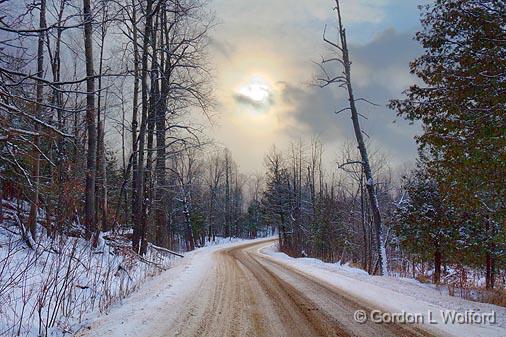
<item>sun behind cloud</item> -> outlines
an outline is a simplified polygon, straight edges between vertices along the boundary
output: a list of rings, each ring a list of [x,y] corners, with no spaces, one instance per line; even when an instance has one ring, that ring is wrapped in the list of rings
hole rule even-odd
[[[235,101],[240,104],[253,109],[255,113],[267,112],[274,103],[273,92],[273,88],[265,78],[258,75],[254,75],[245,83],[240,85],[233,96]]]

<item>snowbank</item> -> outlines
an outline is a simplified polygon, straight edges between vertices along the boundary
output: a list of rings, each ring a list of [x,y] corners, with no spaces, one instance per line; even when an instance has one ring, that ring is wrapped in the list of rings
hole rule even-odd
[[[428,312],[432,312],[432,319],[438,322],[428,326],[429,329],[441,334],[455,336],[506,336],[506,308],[493,305],[468,301],[457,297],[452,297],[432,286],[421,283],[415,280],[390,277],[371,276],[363,270],[344,265],[327,263],[311,258],[293,258],[278,251],[277,244],[269,244],[258,249],[259,253],[272,260],[289,266],[303,273],[322,280],[328,284],[357,298],[366,303],[370,303],[371,307],[380,308],[384,311],[395,313],[401,312],[414,313],[419,313],[425,316],[424,322],[429,322]],[[483,313],[495,312],[496,324],[445,324],[441,315],[441,310],[446,310],[464,313],[469,310],[473,310]]]
[[[98,314],[107,311],[109,307],[134,291],[149,277],[155,275],[172,264],[174,257],[164,255],[157,251],[150,249],[147,255],[141,258],[131,252],[128,242],[103,240],[106,235],[112,236],[111,232],[100,236],[98,247],[92,248],[87,240],[62,235],[48,236],[43,226],[37,225],[37,242],[32,244],[34,248],[29,248],[23,235],[19,217],[24,217],[28,208],[26,204],[17,205],[4,200],[4,220],[0,225],[0,336],[60,336],[74,332],[78,328],[85,317],[91,313]],[[45,221],[45,215],[40,211],[38,222]]]

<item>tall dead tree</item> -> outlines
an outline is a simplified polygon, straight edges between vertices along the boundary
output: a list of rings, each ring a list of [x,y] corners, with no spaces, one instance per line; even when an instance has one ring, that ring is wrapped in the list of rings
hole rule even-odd
[[[323,37],[325,42],[337,50],[340,55],[322,61],[321,67],[324,77],[317,80],[322,88],[332,84],[337,84],[346,90],[348,95],[349,106],[338,112],[350,110],[351,114],[352,123],[360,154],[362,167],[365,177],[367,190],[373,217],[376,234],[376,247],[381,275],[388,275],[387,262],[385,246],[383,235],[383,226],[376,190],[375,183],[370,164],[368,154],[359,120],[359,113],[356,104],[358,100],[368,101],[362,98],[356,99],[354,95],[351,79],[351,64],[345,29],[342,20],[339,0],[335,0],[336,5],[335,9],[337,14],[339,42],[334,42],[326,38],[325,31]],[[325,68],[325,64],[333,62],[337,62],[343,69],[342,73],[335,76],[329,73]]]

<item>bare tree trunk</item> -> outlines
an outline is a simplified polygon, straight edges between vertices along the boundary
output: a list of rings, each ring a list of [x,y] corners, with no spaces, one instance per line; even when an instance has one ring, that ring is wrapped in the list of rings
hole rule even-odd
[[[147,149],[144,190],[145,199],[144,204],[144,218],[144,228],[141,234],[141,251],[145,251],[146,238],[147,232],[147,225],[151,218],[151,207],[153,203],[154,189],[153,169],[154,136],[156,112],[156,108],[159,101],[159,88],[158,83],[159,71],[159,64],[157,48],[157,33],[159,20],[159,16],[157,14],[154,25],[151,29],[151,37],[149,43],[151,49],[150,90],[148,108],[147,137]]]
[[[57,176],[57,181],[58,201],[56,210],[57,218],[57,230],[61,233],[63,230],[63,224],[66,216],[67,208],[65,204],[64,185],[67,178],[67,171],[64,164],[65,160],[66,151],[64,138],[62,136],[58,136],[58,143]],[[52,58],[51,63],[53,78],[53,82],[60,82],[61,74],[61,42],[63,29],[59,27],[57,30],[54,51],[54,55]],[[64,131],[66,124],[63,112],[63,100],[62,93],[58,90],[58,86],[55,85],[53,92],[52,103],[56,109],[57,120],[59,129]],[[62,20],[66,3],[62,1],[58,12],[57,23],[58,26],[62,26]],[[47,43],[50,47],[49,37]]]
[[[138,103],[140,77],[139,60],[137,17],[137,12],[135,0],[132,0],[132,9],[131,20],[133,36],[134,64],[134,78],[132,112],[132,131],[131,129],[132,137],[132,185],[132,221],[134,225],[134,229],[132,241],[133,249],[137,251],[138,237],[138,232],[135,228],[137,219],[137,214],[135,209],[136,205],[137,191],[138,159],[138,137],[137,133],[138,123],[138,109],[139,101]]]
[[[361,224],[363,239],[364,252],[363,261],[363,268],[364,270],[368,270],[368,239],[366,226],[365,209],[364,191],[363,184],[363,170],[360,177],[360,186],[359,184],[360,191],[360,195],[361,217]]]
[[[156,170],[156,187],[155,194],[156,202],[155,217],[157,233],[157,244],[164,246],[166,243],[167,229],[166,212],[165,208],[166,204],[166,195],[165,190],[166,186],[165,171],[166,170],[165,165],[165,123],[159,119],[164,119],[164,115],[163,117],[158,117],[157,126],[157,147]]]
[[[376,233],[376,246],[379,262],[381,275],[388,275],[388,269],[386,256],[386,252],[383,239],[383,225],[377,196],[375,188],[375,183],[370,165],[367,151],[359,121],[359,116],[353,91],[351,79],[351,64],[349,55],[349,51],[347,46],[346,33],[342,23],[339,1],[336,0],[336,6],[338,18],[342,57],[343,62],[346,88],[348,93],[349,107],[359,151],[361,156],[363,169],[366,180],[366,188],[368,192]]]
[[[494,287],[494,260],[492,255],[489,251],[486,254],[486,281],[486,289],[493,289]]]
[[[87,79],[86,82],[87,89],[86,110],[86,119],[88,138],[87,163],[86,174],[85,201],[85,218],[87,239],[96,231],[95,206],[95,195],[96,165],[97,135],[96,121],[95,100],[94,66],[93,59],[92,15],[91,0],[83,0],[84,30],[84,41]]]
[[[440,284],[441,278],[441,271],[442,259],[442,255],[441,251],[439,247],[438,246],[434,254],[434,266],[435,270],[434,275],[434,281],[433,279],[434,284]]]
[[[143,255],[145,236],[146,220],[145,213],[144,182],[145,168],[144,164],[146,129],[147,129],[149,105],[148,92],[148,84],[147,80],[148,74],[148,60],[152,23],[153,12],[152,10],[153,0],[147,0],[146,13],[146,20],[144,32],[141,71],[141,95],[142,105],[141,124],[139,134],[138,161],[138,166],[136,178],[135,191],[134,199],[135,199],[133,212],[134,214],[134,223],[133,246],[133,250]]]
[[[170,72],[170,54],[165,60],[163,51],[160,56],[160,65],[165,65],[165,69],[161,69],[161,93],[155,105],[156,133],[156,159],[155,168],[156,174],[155,197],[155,213],[156,235],[157,244],[162,245],[166,245],[167,233],[167,223],[165,206],[166,202],[166,161],[165,122],[166,102],[169,90]],[[163,9],[160,17],[162,34],[160,36],[160,45],[164,46],[164,34],[168,29],[166,19],[166,13]]]
[[[487,249],[485,258],[486,262],[486,271],[485,275],[486,279],[486,289],[493,289],[495,284],[495,263],[494,258],[492,252],[495,248],[492,243],[486,243],[486,249]],[[485,232],[492,237],[491,233],[491,229],[490,220],[487,218],[485,221]]]
[[[3,203],[4,197],[4,180],[0,175],[0,223],[3,222],[4,218]]]
[[[97,201],[96,208],[97,230],[95,234],[98,235],[101,230],[105,231],[110,230],[107,221],[107,187],[105,141],[105,122],[102,118],[97,125],[98,127],[97,156],[97,188],[96,186]]]
[[[211,241],[213,236],[214,230],[213,231],[214,213],[214,206],[215,192],[214,187],[211,183],[210,185],[209,192],[210,196],[209,200],[208,221],[209,222],[208,227],[208,240]]]
[[[106,32],[106,17],[107,13],[104,4],[102,4],[104,7],[102,20],[100,54],[99,64],[98,91],[97,114],[97,153],[96,196],[96,216],[95,214],[97,225],[95,235],[95,243],[101,230],[107,230],[107,221],[106,217],[107,211],[106,207],[107,203],[106,196],[106,181],[105,132],[105,110],[102,114],[102,83],[103,65],[104,47]]]
[[[128,167],[127,168],[126,151],[126,111],[125,106],[122,102],[121,107],[122,112],[121,125],[121,133],[122,155],[122,171],[123,183],[121,187],[118,202],[116,213],[117,214],[123,203],[123,223],[127,223],[129,217],[128,196],[128,192],[124,190],[126,185],[128,181],[132,156],[129,160]],[[121,95],[122,101],[124,101],[123,84],[121,90]],[[118,217],[116,217],[116,221],[118,221]]]
[[[230,167],[228,149],[225,153],[225,185],[226,183],[225,189],[226,187],[225,196],[225,237],[229,237],[231,235],[230,228]]]
[[[183,190],[184,195],[183,199],[184,207],[184,213],[186,225],[187,246],[187,250],[190,251],[194,250],[195,246],[195,242],[193,232],[191,219],[190,208],[189,202],[187,194],[186,188],[183,187],[184,191]]]
[[[31,204],[28,221],[28,225],[31,236],[35,241],[36,237],[36,223],[39,204],[40,167],[40,156],[39,152],[40,142],[40,138],[38,134],[34,136],[33,144],[34,142],[32,153],[33,159],[32,172],[32,189]],[[40,5],[39,27],[41,28],[41,32],[39,32],[37,56],[37,76],[41,78],[43,77],[44,63],[44,40],[45,32],[42,30],[46,28],[46,0],[41,0]],[[43,88],[43,84],[41,81],[37,81],[36,88],[36,96],[35,115],[38,119],[42,112]],[[35,126],[35,132],[38,133],[40,129],[37,123]]]

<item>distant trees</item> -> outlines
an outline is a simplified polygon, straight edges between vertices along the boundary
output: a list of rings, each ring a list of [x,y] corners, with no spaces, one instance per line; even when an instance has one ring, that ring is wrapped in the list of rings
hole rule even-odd
[[[247,213],[245,219],[245,223],[247,224],[246,233],[247,237],[255,238],[257,235],[261,234],[261,230],[266,230],[266,234],[270,234],[268,229],[272,229],[273,225],[264,223],[264,218],[262,213],[261,194],[263,190],[263,185],[264,181],[262,175],[257,175],[250,178],[248,187],[250,195],[250,199],[248,204]],[[274,234],[273,230],[272,234]]]
[[[206,221],[209,225],[207,231],[207,236],[214,239],[217,233],[222,233],[220,235],[241,237],[250,235],[248,229],[249,224],[244,222],[247,209],[247,194],[254,194],[255,192],[246,190],[246,184],[247,178],[240,173],[238,166],[233,159],[229,149],[212,153],[204,162],[207,172],[204,179],[204,183],[207,187],[204,195],[208,202],[203,205],[204,214],[206,215]]]
[[[203,149],[197,148],[184,148],[168,161],[168,193],[171,197],[171,203],[165,205],[165,209],[168,213],[169,230],[176,240],[173,244],[177,243],[177,235],[183,235],[185,249],[189,250],[202,245],[207,241],[214,241],[217,236],[250,237],[252,232],[250,220],[247,214],[247,203],[248,195],[252,193],[251,200],[255,198],[254,191],[247,191],[245,184],[246,179],[241,175],[228,150],[223,150],[207,148],[212,153],[207,157],[203,155]],[[254,228],[260,233],[267,226],[259,221]],[[148,230],[148,236],[153,238],[153,232]],[[228,166],[228,182],[225,174]]]
[[[349,164],[344,171],[330,172],[324,168],[323,159],[324,150],[320,142],[316,140],[308,144],[300,142],[294,144],[285,152],[275,149],[271,150],[265,157],[266,171],[261,201],[263,222],[277,226],[280,249],[285,252],[294,256],[314,256],[330,262],[351,262],[361,266],[371,274],[377,274],[380,268],[376,247],[374,221],[366,190],[363,171],[360,164]],[[395,209],[393,187],[387,171],[374,152],[372,158],[376,169],[374,173],[377,178],[378,196],[385,206],[383,211],[385,215],[393,214]],[[347,147],[348,151],[343,151],[343,159],[349,163],[361,156],[355,148]],[[389,229],[393,224],[393,216],[387,218],[391,223]],[[386,243],[393,237],[386,235]]]
[[[505,177],[506,137],[504,132],[506,125],[504,115],[506,101],[504,92],[506,67],[506,33],[504,27],[505,3],[500,1],[453,1],[440,1],[424,6],[422,15],[422,31],[416,34],[416,38],[424,48],[424,54],[411,63],[411,71],[419,77],[424,83],[411,86],[406,92],[406,99],[392,101],[391,106],[407,119],[423,121],[424,133],[417,139],[421,148],[430,154],[431,159],[428,165],[428,171],[434,181],[455,207],[455,221],[458,225],[464,251],[469,263],[477,258],[482,259],[485,266],[487,288],[493,288],[495,269],[500,265],[504,265],[503,252],[505,239],[506,193]]]
[[[278,227],[279,242],[279,246],[281,250],[291,249],[292,244],[289,235],[294,234],[290,230],[292,221],[291,202],[291,187],[289,174],[282,157],[281,153],[274,148],[271,153],[267,155],[265,160],[267,168],[265,190],[262,197],[262,204],[266,215],[271,222]],[[291,252],[297,254],[298,252]]]
[[[64,36],[68,37],[71,31],[82,27],[76,8],[70,8],[65,1],[45,1],[34,1],[15,2],[4,2],[0,4],[2,15],[0,26],[0,156],[1,162],[0,169],[4,190],[10,191],[4,196],[27,200],[31,203],[28,219],[20,218],[20,226],[24,228],[27,220],[32,239],[36,240],[36,223],[41,221],[39,209],[55,210],[55,223],[62,224],[68,219],[77,220],[75,214],[75,203],[81,201],[80,186],[73,178],[83,174],[76,156],[80,147],[82,138],[78,128],[81,122],[80,85],[86,80],[71,61],[68,65],[69,73],[62,74],[62,64],[65,57],[71,57],[75,51],[68,45],[62,48]],[[48,229],[51,233],[56,230],[46,220]]]

